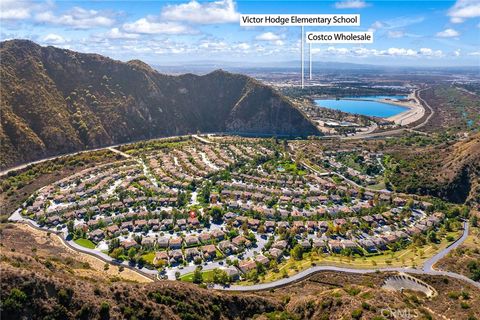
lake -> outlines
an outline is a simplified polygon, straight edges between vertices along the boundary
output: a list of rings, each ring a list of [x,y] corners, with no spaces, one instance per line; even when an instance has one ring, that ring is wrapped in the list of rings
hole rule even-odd
[[[332,99],[324,100],[315,100],[315,103],[319,106],[331,109],[339,110],[345,112],[356,114],[386,118],[396,115],[408,109],[408,108],[403,107],[371,100],[378,100],[387,98],[394,99],[402,99],[407,97],[405,96],[371,96],[367,97],[353,97],[357,99],[369,99],[371,101],[357,100],[336,100]]]

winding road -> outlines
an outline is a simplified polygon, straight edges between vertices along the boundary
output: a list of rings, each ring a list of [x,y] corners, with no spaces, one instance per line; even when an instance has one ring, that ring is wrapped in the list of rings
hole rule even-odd
[[[358,269],[345,267],[327,266],[315,266],[304,270],[292,276],[271,282],[245,286],[239,285],[226,286],[214,285],[213,288],[218,290],[233,291],[244,291],[242,292],[267,290],[285,286],[302,280],[316,273],[324,271],[331,271],[358,274],[366,274],[378,272],[402,272],[415,274],[440,275],[451,277],[467,282],[480,289],[480,284],[465,276],[452,272],[436,270],[433,267],[436,263],[454,249],[461,245],[467,239],[469,231],[469,225],[466,220],[463,225],[464,230],[462,236],[445,248],[427,260],[421,269],[413,268],[392,268]],[[112,258],[106,254],[97,250],[86,248],[79,245],[72,240],[66,240],[66,234],[63,232],[57,232],[39,227],[36,223],[24,218],[17,212],[8,219],[12,221],[26,223],[35,229],[47,232],[52,232],[57,234],[65,246],[78,251],[95,257],[105,262],[123,266],[137,272],[142,275],[151,279],[158,279],[158,271],[145,268],[139,269],[131,265],[126,261],[121,262]]]
[[[285,286],[302,280],[316,273],[324,271],[332,271],[356,274],[366,274],[379,272],[402,272],[414,274],[440,275],[452,277],[469,283],[480,289],[480,284],[465,276],[456,273],[444,271],[438,271],[433,268],[433,265],[448,254],[452,250],[456,248],[464,242],[468,236],[469,228],[468,222],[464,222],[464,230],[462,236],[454,242],[426,261],[421,269],[411,268],[387,268],[365,269],[359,269],[331,266],[315,266],[302,271],[290,277],[281,279],[273,282],[245,286],[235,285],[226,287],[218,285],[213,286],[216,289],[230,291],[244,291],[242,292],[267,290]]]

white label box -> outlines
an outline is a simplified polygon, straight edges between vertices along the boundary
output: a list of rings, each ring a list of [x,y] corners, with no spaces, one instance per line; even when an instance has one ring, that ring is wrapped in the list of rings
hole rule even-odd
[[[343,43],[359,44],[362,43],[373,43],[373,32],[306,32],[306,43],[322,43],[326,44]]]
[[[283,26],[281,27],[290,26],[360,26],[360,14],[242,14],[240,17],[240,26]]]

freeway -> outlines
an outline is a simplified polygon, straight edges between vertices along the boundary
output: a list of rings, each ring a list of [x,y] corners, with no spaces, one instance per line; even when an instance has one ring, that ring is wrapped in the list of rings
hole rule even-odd
[[[285,286],[302,280],[316,273],[324,271],[329,271],[342,272],[356,274],[366,274],[378,272],[402,272],[423,275],[441,275],[455,278],[469,283],[480,289],[480,284],[465,276],[456,273],[444,271],[434,270],[433,265],[448,254],[452,250],[456,248],[464,242],[468,236],[469,228],[468,222],[464,222],[464,230],[462,236],[453,243],[439,252],[434,256],[426,261],[421,269],[411,268],[387,268],[365,269],[359,269],[331,266],[315,266],[304,270],[292,276],[272,282],[252,285],[237,285],[227,286],[215,285],[214,288],[219,290],[232,291],[244,291],[242,292],[267,290]]]

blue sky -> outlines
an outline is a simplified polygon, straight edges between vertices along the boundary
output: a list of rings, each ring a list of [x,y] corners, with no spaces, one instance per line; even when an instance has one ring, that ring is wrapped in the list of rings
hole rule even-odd
[[[246,64],[300,60],[300,27],[239,27],[239,14],[260,13],[361,14],[361,27],[305,27],[305,31],[374,31],[374,44],[352,45],[339,44],[335,45],[312,45],[313,61],[331,61],[388,65],[439,66],[480,65],[480,0],[434,1],[384,1],[350,0],[326,1],[240,1],[228,0],[206,1],[36,1],[0,0],[1,40],[16,38],[30,39],[42,45],[51,45],[83,52],[99,53],[121,60],[140,59],[155,65],[178,64],[195,61],[216,61],[237,62]]]

